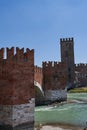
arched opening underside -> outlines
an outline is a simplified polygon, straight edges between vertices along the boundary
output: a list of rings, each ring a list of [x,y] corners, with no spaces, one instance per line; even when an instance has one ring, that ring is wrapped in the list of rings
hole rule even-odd
[[[44,101],[45,97],[44,98],[44,93],[39,83],[35,81],[34,83],[35,91],[35,105],[42,105]]]

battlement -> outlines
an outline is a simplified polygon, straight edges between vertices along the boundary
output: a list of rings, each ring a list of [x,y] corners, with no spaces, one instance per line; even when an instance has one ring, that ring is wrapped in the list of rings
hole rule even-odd
[[[6,48],[6,60],[9,61],[7,60],[14,61],[27,61],[32,60],[32,59],[34,56],[34,49],[31,50],[27,48],[26,51],[27,52],[24,52],[24,48],[20,49],[21,48],[16,47],[16,52],[15,54],[14,47],[10,48]],[[5,49],[3,48],[1,48],[0,51],[0,59],[3,60],[4,58]]]
[[[12,49],[6,48],[7,59],[9,60],[13,58],[14,56],[14,47],[10,48]]]
[[[4,59],[4,48],[1,48],[0,51],[0,59]]]
[[[82,63],[78,63],[80,64],[75,64],[75,67],[87,67],[87,62],[86,64]]]
[[[37,72],[42,73],[42,68],[37,66],[34,67],[34,72],[36,73]]]
[[[8,105],[25,104],[30,102],[28,101],[32,98],[34,98],[34,50],[29,50],[28,47],[24,53],[24,48],[20,49],[17,46],[16,50],[13,46],[12,48],[8,48],[4,49],[5,48],[0,49],[0,81],[0,104]],[[4,54],[6,54],[6,59],[4,59]],[[25,89],[24,87],[25,85]],[[19,93],[18,91],[19,89]]]
[[[74,41],[73,37],[71,38],[60,38],[60,43],[62,43],[65,42],[63,43],[68,42],[73,42]]]
[[[32,56],[34,59],[34,49],[30,50],[28,47],[26,50],[26,53],[24,54],[26,59],[29,59],[27,60],[32,59]]]
[[[65,66],[65,63],[61,62],[55,62],[50,61],[46,62],[43,62],[42,64],[43,68],[49,67],[53,68],[52,67],[56,68],[54,67],[59,67],[63,66],[61,67]]]

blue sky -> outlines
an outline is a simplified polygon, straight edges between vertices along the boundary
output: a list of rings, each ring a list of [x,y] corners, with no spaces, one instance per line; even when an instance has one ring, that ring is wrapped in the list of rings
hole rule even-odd
[[[9,47],[9,48],[13,46],[22,48],[22,47],[26,48],[35,49],[35,64],[36,64],[41,67],[42,61],[60,61],[60,43],[59,45],[60,38],[65,38],[74,37],[74,41],[75,43],[74,47],[75,51],[75,62],[78,63],[82,63],[80,62],[86,63],[87,61],[87,0],[0,0],[0,48],[5,47]]]

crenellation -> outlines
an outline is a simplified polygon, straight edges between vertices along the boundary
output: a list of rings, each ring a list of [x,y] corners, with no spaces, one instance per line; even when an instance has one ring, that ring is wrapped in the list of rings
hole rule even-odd
[[[34,59],[34,49],[31,50],[27,48],[26,51],[27,52],[24,52],[24,48],[21,48],[21,49],[18,47],[16,47],[16,52],[14,52],[15,47],[14,49],[14,47],[10,48],[6,48],[6,59],[4,59],[5,50],[4,52],[5,49],[3,48],[0,49],[0,61],[2,58],[3,62],[4,60],[16,63],[21,62],[26,62],[30,61],[31,63],[31,60],[33,64],[34,62],[35,61],[31,59]]]
[[[45,67],[50,67],[54,66],[52,61],[48,61],[47,63],[46,61],[42,63],[42,66]]]
[[[28,48],[26,48],[26,52],[29,53],[30,51],[30,49]]]
[[[42,62],[42,68],[46,67],[46,62]]]
[[[16,53],[20,54],[24,54],[24,48],[21,48],[21,49],[18,47],[16,47]]]
[[[17,61],[24,60],[24,48],[20,49],[17,47],[16,48],[16,57]]]
[[[14,47],[10,48],[6,48],[6,50],[7,60],[12,60],[14,56]]]
[[[0,60],[4,59],[4,48],[1,48],[0,51]]]
[[[87,64],[85,63],[78,63],[80,64],[75,64],[75,67],[79,67],[84,68],[82,67],[87,67]]]
[[[62,62],[53,61],[49,61],[47,62],[43,62],[42,64],[43,68],[48,68],[51,67],[49,68],[58,67],[64,66],[66,65]]]
[[[71,38],[60,38],[60,43],[63,42],[61,43],[65,42],[63,43],[68,42],[73,42],[73,37]]]
[[[80,63],[80,65],[81,67],[86,66],[82,63]]]
[[[27,48],[26,51],[25,56],[26,54],[26,59],[27,61],[32,60],[33,57],[34,59],[34,49],[31,50]]]
[[[34,53],[34,49],[31,49],[31,50],[28,48],[26,48],[26,53],[30,54],[29,53],[31,54]]]
[[[54,65],[57,65],[59,63],[56,61],[54,61]]]
[[[37,66],[37,64],[34,68],[34,72],[36,73],[37,72],[42,73],[42,68]]]
[[[48,67],[52,67],[53,66],[53,62],[52,61],[48,61],[47,65]]]

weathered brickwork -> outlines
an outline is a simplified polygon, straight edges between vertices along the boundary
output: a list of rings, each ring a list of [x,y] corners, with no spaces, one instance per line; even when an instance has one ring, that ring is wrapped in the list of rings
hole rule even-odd
[[[23,123],[30,122],[30,120],[34,122],[34,107],[35,103],[33,101],[33,109],[30,107],[27,109],[25,113],[21,113],[21,109],[24,110],[28,107],[26,106],[31,106],[31,99],[33,99],[35,98],[34,83],[34,50],[29,50],[27,47],[26,52],[24,52],[24,48],[20,49],[17,46],[16,51],[16,53],[14,53],[14,48],[12,47],[11,49],[7,48],[6,49],[6,59],[4,59],[4,48],[0,49],[0,113],[2,113],[2,116],[0,116],[0,124],[11,125],[12,125],[13,128],[16,125]],[[32,114],[31,118],[30,116],[30,110]],[[15,106],[16,104],[16,108],[19,108],[16,111]],[[27,115],[29,116],[25,119],[25,117]],[[17,123],[15,123],[15,119],[17,121]],[[14,119],[13,117],[15,117],[16,115],[16,118]],[[3,114],[6,113],[8,114]],[[19,116],[18,114],[19,112]],[[27,114],[25,114],[26,112]],[[29,117],[29,121],[28,119]],[[2,108],[4,109],[1,109]]]
[[[67,81],[67,80],[66,77],[67,79],[66,74],[66,64],[65,64],[61,62],[60,63],[54,62],[43,62],[43,84],[44,90],[54,90],[61,89],[65,89]]]
[[[5,54],[4,53],[4,51],[0,50],[1,58],[0,59],[0,104],[7,105],[11,105],[17,104],[28,103],[29,99],[34,98],[34,50],[31,50],[27,49],[25,54],[23,49],[16,48],[16,53],[14,56],[14,48],[8,49],[7,47],[7,59],[2,59],[5,58],[1,56]],[[2,52],[3,52],[2,55],[1,53]]]
[[[42,68],[37,66],[35,66],[34,69],[34,80],[37,81],[42,87],[42,83],[43,77]]]
[[[81,64],[75,64],[75,68],[76,80],[78,84],[79,82],[79,85],[84,86],[86,86],[87,84],[87,64],[79,63]]]
[[[68,83],[73,83],[75,79],[75,72],[74,63],[75,65],[74,60],[74,39],[72,38],[62,38],[64,39],[60,39],[60,43],[61,55],[61,62],[62,62],[66,63],[67,73],[67,83],[70,84]]]
[[[67,74],[66,68],[66,64],[62,62],[59,63],[55,62],[43,62],[43,86],[45,97],[45,101],[50,102],[58,101],[62,101],[67,99],[67,96],[65,88],[67,84],[67,78],[66,74]]]

